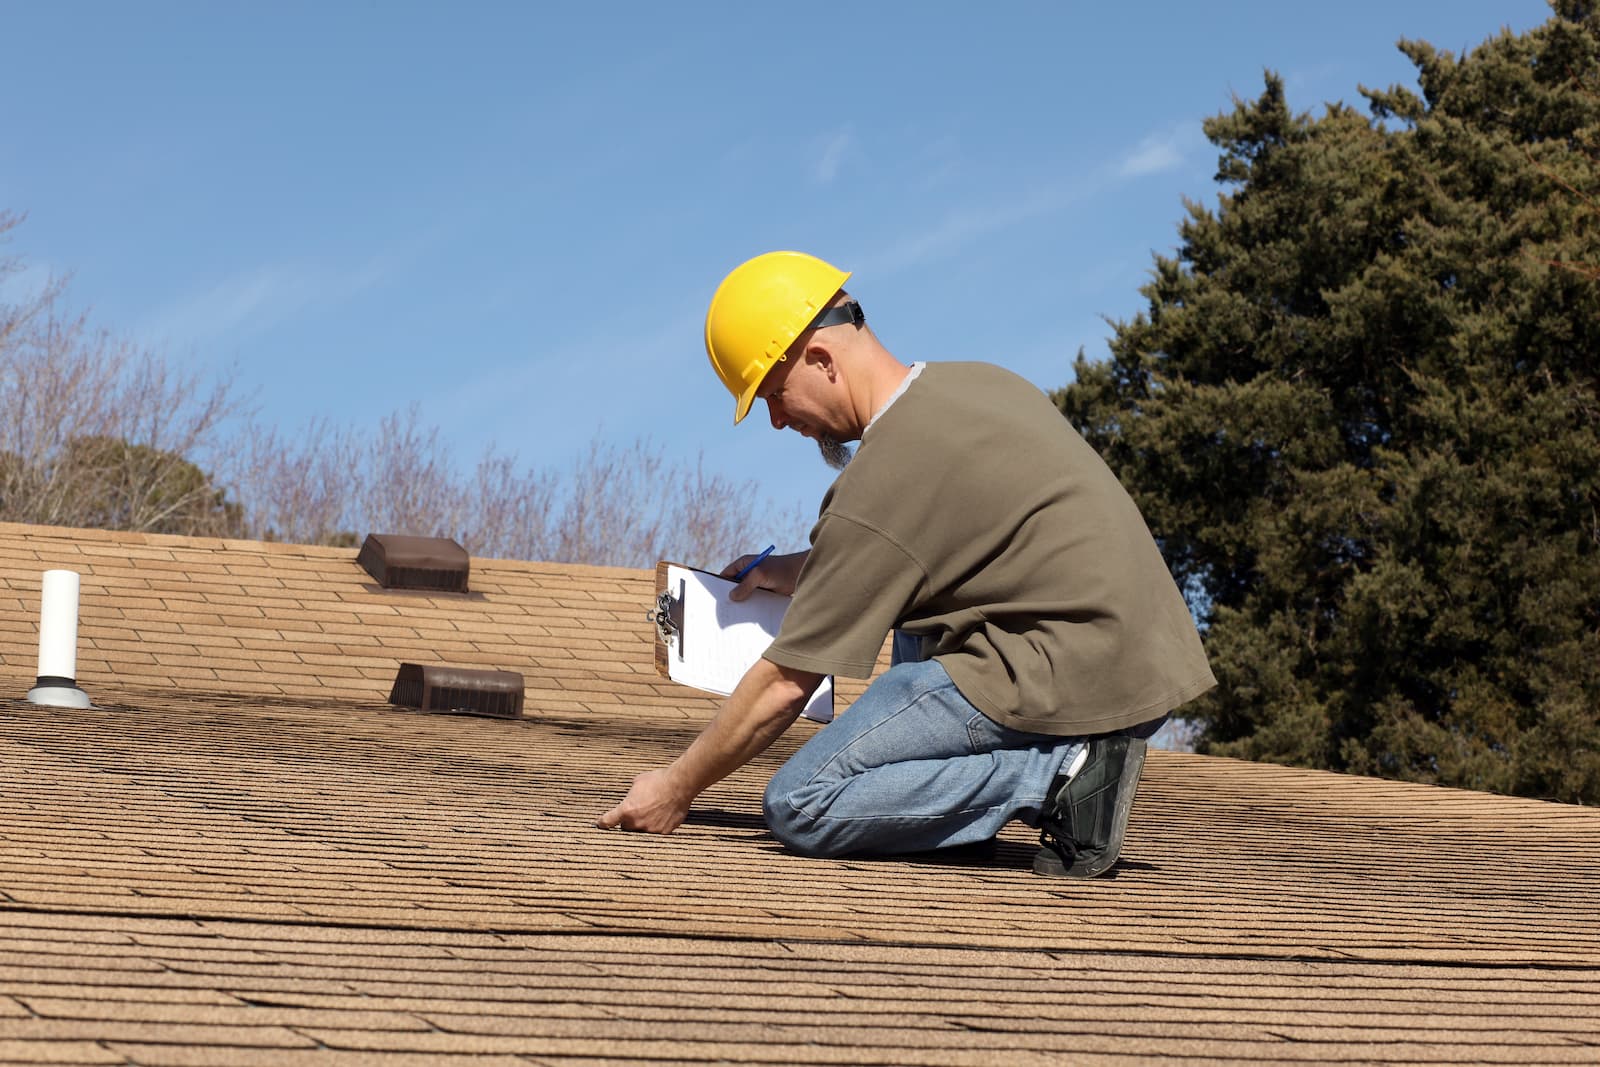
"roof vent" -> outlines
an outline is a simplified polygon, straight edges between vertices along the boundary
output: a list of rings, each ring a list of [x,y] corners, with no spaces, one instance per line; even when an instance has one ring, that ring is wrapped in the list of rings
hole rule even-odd
[[[75,681],[80,581],[80,574],[67,570],[49,570],[44,572],[41,585],[41,608],[38,671],[35,687],[28,692],[27,699],[33,704],[84,709],[91,706],[89,698]]]
[[[369,534],[361,548],[356,561],[384,588],[433,590],[465,593],[468,588],[469,558],[465,550],[452,539],[388,534]]]
[[[517,718],[521,716],[524,700],[524,679],[520,673],[507,671],[459,668],[440,665],[423,665],[403,663],[399,668],[389,699],[389,703],[437,713],[477,715],[500,718]]]

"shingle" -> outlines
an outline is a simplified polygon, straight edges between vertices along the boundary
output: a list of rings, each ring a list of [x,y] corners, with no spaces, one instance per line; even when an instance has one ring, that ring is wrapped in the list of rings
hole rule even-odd
[[[188,1044],[220,1044],[273,1049],[303,1049],[315,1047],[315,1041],[297,1032],[278,1026],[216,1025],[162,1022],[126,1021],[113,1019],[73,1020],[31,1018],[26,1020],[7,1021],[7,1029],[12,1039],[19,1042],[76,1041],[86,1037],[103,1042],[128,1041],[157,1041]]]
[[[275,1051],[233,1047],[193,1047],[116,1042],[112,1047],[143,1067],[284,1067],[283,1053]],[[313,1054],[317,1067],[529,1067],[539,1061],[510,1056],[444,1055],[434,1053],[414,1054],[399,1052],[368,1053],[319,1049]]]
[[[37,630],[3,617],[7,600],[35,613],[40,569],[67,561],[85,574],[79,674],[100,709],[41,709],[0,694],[0,1031],[0,1052],[150,1063],[276,1063],[321,1039],[318,1063],[440,1062],[442,1057],[827,1063],[1227,1061],[1593,1062],[1600,1023],[1600,814],[1587,809],[1170,753],[1152,753],[1117,876],[1088,884],[1035,879],[1029,832],[1010,827],[990,852],[892,861],[812,861],[786,855],[762,828],[759,800],[766,775],[820,727],[802,721],[757,761],[706,793],[689,823],[668,839],[593,829],[636,772],[668,761],[715,711],[718,701],[659,679],[648,624],[649,572],[475,560],[472,597],[394,595],[373,589],[347,550],[0,526],[0,664],[23,692],[31,678]],[[417,715],[384,704],[399,661],[517,669],[526,676],[528,718],[513,723]],[[1396,860],[1378,868],[1361,862],[1375,840]],[[866,683],[841,680],[839,708]]]
[[[92,1040],[39,1040],[15,1039],[0,1035],[0,1063],[16,1065],[33,1064],[123,1064],[128,1062],[124,1055],[106,1048]]]

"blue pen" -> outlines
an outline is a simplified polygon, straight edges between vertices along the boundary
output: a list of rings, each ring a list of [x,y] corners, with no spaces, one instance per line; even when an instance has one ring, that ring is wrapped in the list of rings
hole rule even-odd
[[[754,568],[760,564],[774,552],[776,545],[769,545],[766,549],[759,554],[756,558],[737,573],[732,580],[736,583],[742,581]]]

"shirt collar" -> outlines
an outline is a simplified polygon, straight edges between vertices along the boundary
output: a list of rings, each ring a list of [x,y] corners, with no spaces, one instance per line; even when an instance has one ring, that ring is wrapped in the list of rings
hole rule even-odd
[[[877,409],[862,432],[863,436],[905,392],[913,380],[918,377],[926,364],[920,361],[912,364],[908,373],[897,388],[885,402]]]

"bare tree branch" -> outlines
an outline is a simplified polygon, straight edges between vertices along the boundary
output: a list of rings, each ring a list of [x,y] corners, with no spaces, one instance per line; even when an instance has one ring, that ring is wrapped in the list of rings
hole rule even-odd
[[[19,522],[252,538],[347,546],[374,532],[454,537],[475,555],[643,567],[665,557],[712,568],[768,539],[796,543],[807,527],[799,513],[774,515],[753,484],[739,485],[694,466],[670,463],[648,439],[620,447],[596,439],[567,470],[526,468],[490,447],[475,465],[462,467],[415,407],[389,416],[371,434],[317,420],[290,436],[240,415],[229,380],[206,383],[91,326],[87,316],[64,311],[66,282],[53,278],[32,294],[8,304],[0,287],[0,406],[10,417],[0,423],[0,519]],[[15,259],[0,259],[0,286],[23,271]],[[0,240],[21,221],[17,215],[0,213]],[[194,464],[199,458],[214,466],[210,474]]]

